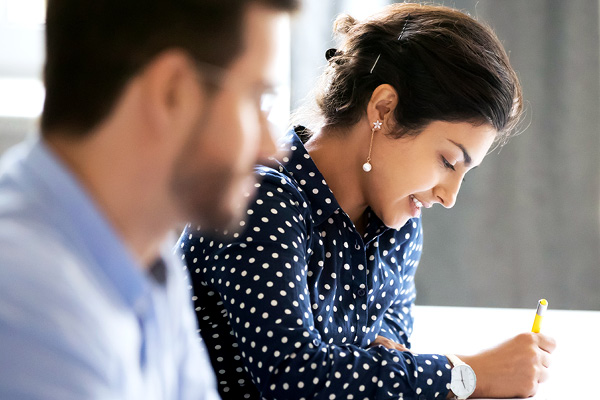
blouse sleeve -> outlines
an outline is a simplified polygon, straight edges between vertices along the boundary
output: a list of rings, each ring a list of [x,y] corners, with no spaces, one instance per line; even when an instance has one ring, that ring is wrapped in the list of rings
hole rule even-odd
[[[407,307],[399,302],[392,305],[384,314],[380,335],[392,340],[397,343],[402,344],[409,348],[410,348],[409,338],[412,332],[412,306]],[[407,324],[407,320],[411,321]]]
[[[310,254],[311,219],[304,194],[285,177],[273,171],[264,176],[255,201],[250,205],[243,234],[228,235],[232,242],[223,242],[202,237],[194,241],[190,258],[196,258],[203,267],[203,282],[216,289],[222,300],[246,367],[263,398],[270,399],[334,398],[375,399],[397,398],[416,399],[420,394],[429,398],[446,398],[451,374],[445,357],[437,355],[420,355],[388,349],[381,346],[366,349],[350,344],[328,344],[323,340],[314,323],[307,280],[307,259]],[[191,270],[198,266],[188,265]]]
[[[401,294],[390,306],[383,315],[382,327],[379,334],[396,342],[404,345],[410,348],[410,338],[413,328],[413,312],[416,295],[416,290],[414,281],[414,277],[418,263],[418,257],[416,260],[412,257],[398,257],[399,253],[393,253],[396,258],[387,256],[386,263],[399,271],[397,275],[402,282],[402,290]],[[411,248],[403,248],[400,254],[411,254],[411,251],[418,250],[419,252],[422,247],[422,228],[420,219],[412,219],[412,229],[409,233],[410,236],[416,238],[409,242],[405,242],[404,246],[408,246]],[[391,230],[385,233],[391,235],[397,234],[397,231]],[[388,239],[387,237],[382,240]]]

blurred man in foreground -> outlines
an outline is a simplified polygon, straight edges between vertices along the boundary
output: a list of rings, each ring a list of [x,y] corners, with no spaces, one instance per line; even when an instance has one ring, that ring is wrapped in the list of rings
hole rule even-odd
[[[297,0],[99,0],[92,2],[76,0],[49,0],[47,4],[45,85],[46,97],[41,123],[41,137],[10,150],[1,162],[0,194],[0,399],[212,399],[217,397],[213,373],[199,341],[183,270],[170,248],[175,241],[167,238],[171,229],[189,221],[220,229],[237,223],[246,202],[243,194],[253,188],[252,166],[276,151],[260,101],[272,85],[272,64],[278,27]]]

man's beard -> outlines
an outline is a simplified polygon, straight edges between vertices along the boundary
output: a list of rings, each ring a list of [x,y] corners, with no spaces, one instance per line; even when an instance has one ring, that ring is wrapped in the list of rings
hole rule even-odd
[[[183,211],[183,215],[187,222],[201,227],[203,231],[225,234],[231,234],[243,230],[243,219],[247,214],[248,201],[253,197],[252,191],[245,193],[241,192],[243,188],[247,190],[254,189],[251,184],[243,185],[242,180],[254,181],[253,175],[245,176],[237,174],[225,165],[222,165],[218,168],[205,166],[200,171],[192,172],[190,168],[183,167],[183,163],[178,163],[182,168],[176,168],[176,172],[171,181],[171,187],[174,197],[179,204],[179,209]],[[198,163],[195,168],[199,168]]]

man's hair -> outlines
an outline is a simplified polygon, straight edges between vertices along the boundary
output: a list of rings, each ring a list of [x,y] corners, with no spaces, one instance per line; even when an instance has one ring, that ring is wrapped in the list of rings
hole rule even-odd
[[[296,8],[298,0],[58,0],[48,0],[46,26],[46,61],[44,72],[46,95],[41,121],[42,134],[59,130],[81,136],[101,122],[110,112],[128,81],[138,73],[160,53],[170,48],[184,50],[197,62],[225,67],[242,52],[245,13],[250,4],[260,4],[277,10],[290,11]]]
[[[384,83],[391,84],[400,95],[394,115],[397,126],[393,136],[416,135],[432,121],[487,123],[498,131],[497,142],[504,143],[517,125],[522,114],[523,104],[520,83],[499,40],[489,27],[456,10],[444,7],[402,3],[388,6],[381,12],[362,22],[347,16],[340,16],[335,23],[335,30],[342,43],[341,49],[328,51],[329,65],[322,77],[322,85],[316,97],[318,113],[323,125],[340,128],[351,126],[362,118],[374,89]]]

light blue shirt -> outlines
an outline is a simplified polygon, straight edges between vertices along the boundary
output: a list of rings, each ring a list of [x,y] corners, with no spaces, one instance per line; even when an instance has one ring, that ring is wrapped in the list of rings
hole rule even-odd
[[[162,282],[149,274],[137,262],[77,180],[44,143],[40,140],[13,148],[0,162],[0,399],[212,399],[218,398],[214,376],[203,345],[198,337],[186,272],[167,242],[161,251],[167,279]]]

